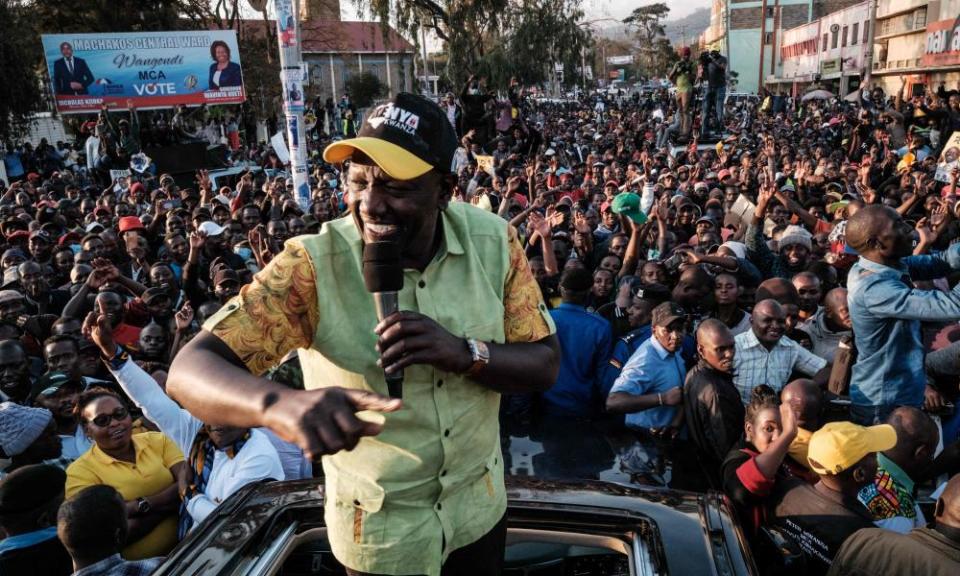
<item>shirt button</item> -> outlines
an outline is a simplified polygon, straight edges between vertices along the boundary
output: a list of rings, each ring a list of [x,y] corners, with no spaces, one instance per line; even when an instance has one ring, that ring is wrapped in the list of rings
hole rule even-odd
[[[437,381],[437,386],[438,388],[442,387],[444,383],[442,379]]]
[[[353,502],[354,506],[360,507],[360,501],[356,499]]]
[[[445,437],[449,437],[451,432],[450,429],[446,429],[444,433],[444,435]]]
[[[424,288],[426,285],[425,281],[424,280],[420,280],[418,283],[418,285],[420,288]]]
[[[439,511],[440,510],[442,510],[442,504],[438,502],[436,505],[436,509]]]
[[[447,470],[442,470],[440,474],[441,477],[445,477],[447,473]]]

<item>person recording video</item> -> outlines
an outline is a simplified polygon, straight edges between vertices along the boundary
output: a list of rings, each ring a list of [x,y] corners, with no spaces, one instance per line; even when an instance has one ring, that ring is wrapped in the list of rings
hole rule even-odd
[[[726,92],[726,81],[727,59],[716,50],[712,50],[700,53],[700,76],[703,97],[701,112],[701,131],[705,134],[710,132],[711,126],[711,111],[714,115],[715,125],[718,131],[723,131],[724,113],[724,103]]]

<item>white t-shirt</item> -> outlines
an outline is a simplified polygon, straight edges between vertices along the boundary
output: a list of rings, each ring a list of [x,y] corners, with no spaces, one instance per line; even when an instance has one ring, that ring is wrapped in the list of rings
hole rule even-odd
[[[86,157],[86,165],[88,170],[94,170],[99,156],[100,139],[92,134],[86,141],[84,146]]]

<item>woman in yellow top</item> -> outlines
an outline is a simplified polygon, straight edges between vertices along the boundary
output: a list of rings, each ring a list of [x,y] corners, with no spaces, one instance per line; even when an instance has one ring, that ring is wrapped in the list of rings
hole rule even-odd
[[[104,484],[114,487],[125,500],[129,531],[126,546],[121,554],[125,559],[133,560],[166,555],[177,543],[177,532],[179,499],[178,480],[185,471],[184,457],[172,440],[158,432],[132,434],[132,421],[128,410],[116,393],[104,388],[92,388],[79,396],[76,407],[77,417],[95,445],[67,468],[66,498],[71,498],[85,488],[93,485]]]

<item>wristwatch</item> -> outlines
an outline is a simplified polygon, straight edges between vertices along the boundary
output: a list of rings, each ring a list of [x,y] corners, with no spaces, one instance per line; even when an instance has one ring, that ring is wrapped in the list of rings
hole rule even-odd
[[[489,362],[489,349],[486,343],[469,337],[466,341],[472,357],[472,366],[467,370],[466,374],[472,377],[477,375],[486,367]]]
[[[149,513],[151,509],[150,502],[146,498],[142,497],[136,498],[137,506],[137,511],[138,515],[143,515]]]

